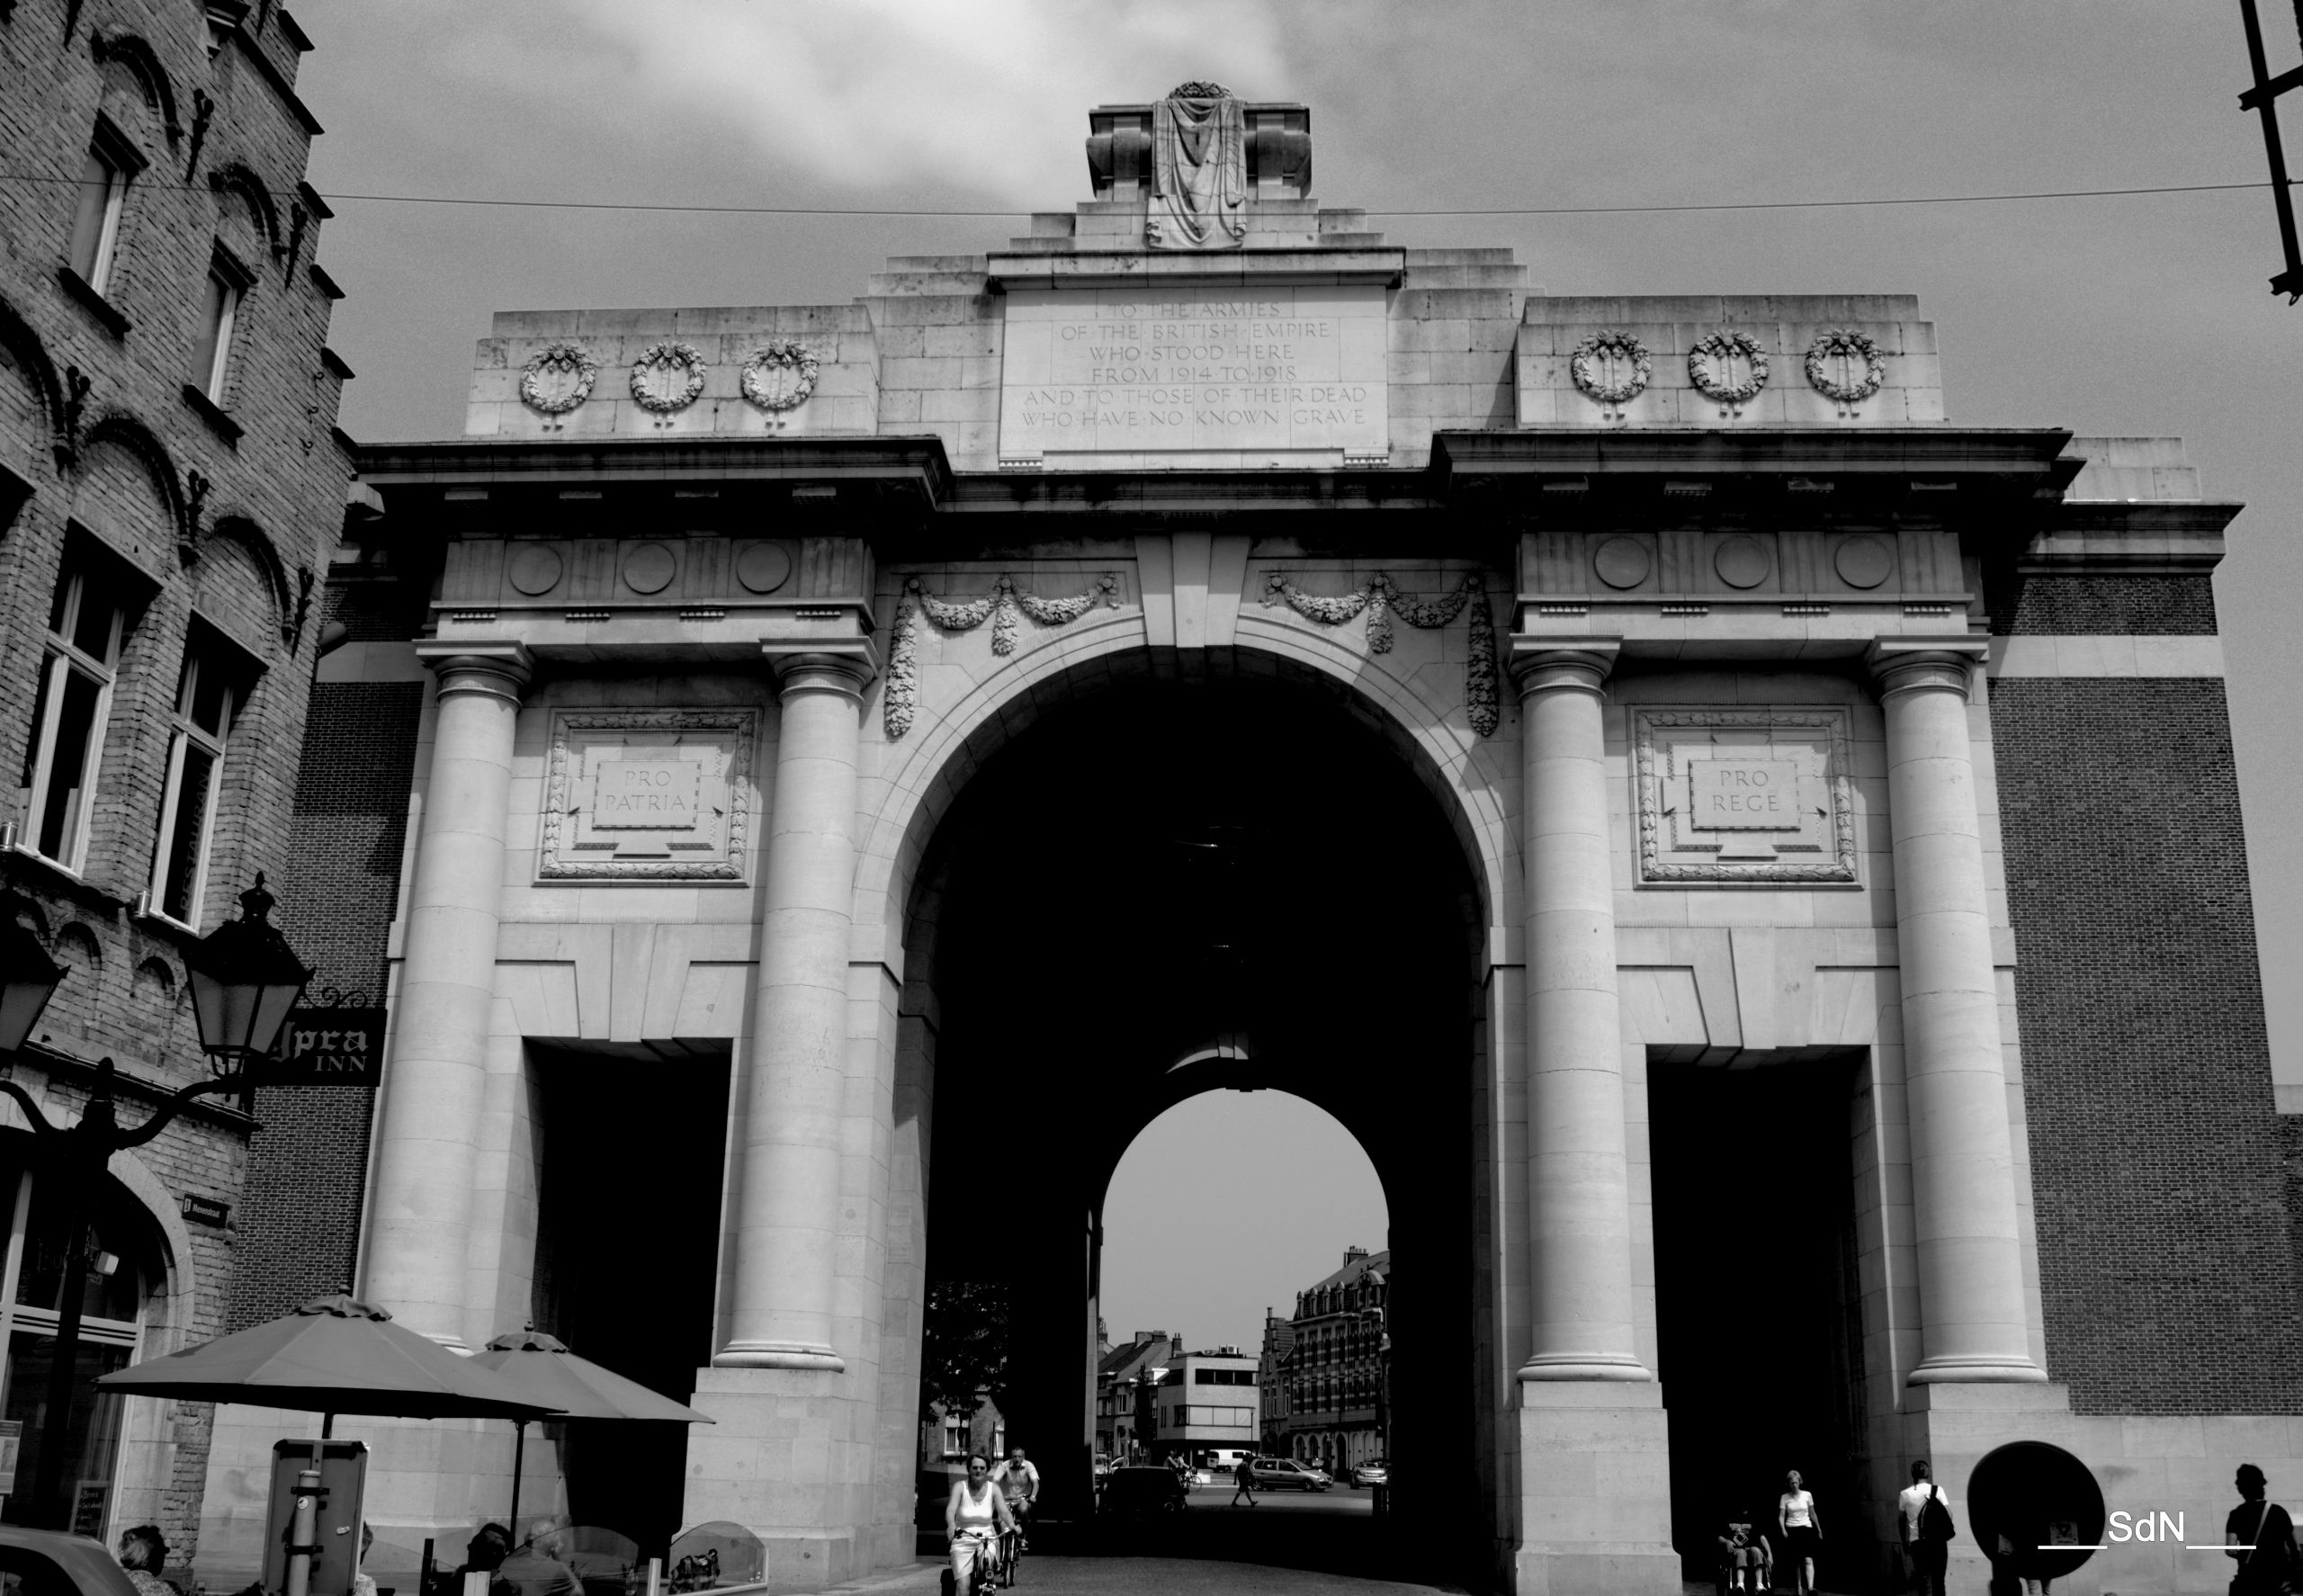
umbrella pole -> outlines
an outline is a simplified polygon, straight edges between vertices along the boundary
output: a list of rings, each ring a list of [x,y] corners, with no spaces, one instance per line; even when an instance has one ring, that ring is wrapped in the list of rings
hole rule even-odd
[[[508,1527],[512,1532],[514,1545],[517,1545],[519,1500],[524,1462],[524,1435],[525,1421],[515,1421],[515,1455],[511,1493],[510,1521]]]

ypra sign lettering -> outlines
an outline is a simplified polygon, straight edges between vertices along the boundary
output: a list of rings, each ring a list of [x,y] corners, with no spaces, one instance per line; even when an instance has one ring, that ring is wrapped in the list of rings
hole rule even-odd
[[[371,1084],[379,1077],[386,1011],[379,1007],[292,1009],[283,1030],[280,1052],[260,1072],[264,1084]]]

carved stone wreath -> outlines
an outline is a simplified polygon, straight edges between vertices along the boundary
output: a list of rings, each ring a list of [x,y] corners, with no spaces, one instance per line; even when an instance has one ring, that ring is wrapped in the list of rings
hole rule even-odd
[[[671,414],[686,408],[701,394],[705,384],[705,367],[702,354],[692,345],[684,342],[668,342],[650,345],[632,365],[628,381],[633,399],[647,410],[659,414]]]
[[[524,365],[518,390],[521,400],[532,408],[545,415],[562,415],[582,405],[590,396],[600,371],[596,360],[580,344],[553,343],[533,356]]]
[[[1832,330],[1820,334],[1806,354],[1805,367],[1807,381],[1815,390],[1840,404],[1855,404],[1876,394],[1884,384],[1885,365],[1876,343],[1866,335],[1850,330]],[[1859,359],[1864,366],[1863,376],[1850,382],[1833,375],[1833,363],[1842,360],[1851,363]]]
[[[1576,387],[1591,399],[1608,405],[1620,405],[1637,396],[1648,384],[1653,372],[1649,353],[1635,336],[1626,332],[1603,329],[1580,340],[1570,358],[1570,374]],[[1629,371],[1618,379],[1612,372],[1617,362],[1626,363]],[[1609,373],[1606,377],[1600,374],[1603,361]]]
[[[1047,598],[1021,590],[1010,575],[1001,574],[988,595],[964,601],[940,599],[927,593],[920,578],[909,578],[891,635],[888,670],[883,697],[883,731],[890,741],[900,740],[912,726],[917,707],[918,678],[916,629],[919,617],[945,632],[969,632],[992,619],[991,652],[1004,658],[1017,650],[1019,631],[1018,614],[1043,626],[1061,627],[1077,621],[1098,604],[1117,608],[1118,577],[1109,574],[1098,577],[1088,592],[1062,598]]]
[[[1699,391],[1717,403],[1738,407],[1754,399],[1767,382],[1770,373],[1769,359],[1754,339],[1742,331],[1722,330],[1700,338],[1689,350],[1687,360],[1689,380]],[[1722,381],[1720,373],[1731,369],[1731,361],[1739,356],[1747,363],[1750,374],[1746,381],[1732,383]]]
[[[1429,601],[1403,593],[1387,573],[1377,573],[1352,592],[1340,596],[1313,595],[1298,589],[1284,572],[1275,569],[1267,573],[1264,606],[1282,604],[1319,625],[1336,626],[1366,613],[1369,651],[1377,655],[1391,651],[1394,640],[1390,620],[1394,614],[1418,629],[1441,628],[1469,609],[1470,653],[1467,662],[1465,699],[1469,723],[1477,736],[1492,736],[1500,722],[1498,702],[1499,676],[1493,621],[1482,573],[1470,572],[1451,593]]]
[[[740,377],[741,390],[747,400],[765,411],[778,412],[795,409],[811,396],[819,379],[820,363],[816,355],[802,344],[788,339],[775,339],[761,346],[745,362]]]

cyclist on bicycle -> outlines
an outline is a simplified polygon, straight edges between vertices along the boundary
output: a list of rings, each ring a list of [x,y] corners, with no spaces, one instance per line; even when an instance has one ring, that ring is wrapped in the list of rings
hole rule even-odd
[[[1016,1527],[1003,1492],[990,1483],[990,1461],[981,1453],[969,1457],[966,1479],[954,1483],[946,1508],[945,1518],[954,1596],[974,1596],[979,1589],[977,1575],[979,1568],[984,1574],[981,1589],[994,1583],[997,1564],[996,1538]]]
[[[1008,1505],[1020,1530],[1031,1517],[1041,1481],[1035,1466],[1027,1460],[1024,1447],[1011,1447],[1008,1459],[999,1466],[994,1476],[1007,1500]]]

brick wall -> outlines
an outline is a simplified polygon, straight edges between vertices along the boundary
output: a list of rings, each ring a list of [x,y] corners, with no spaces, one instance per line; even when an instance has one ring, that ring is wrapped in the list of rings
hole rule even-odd
[[[2303,1348],[2294,1334],[2299,1264],[2290,1242],[2280,1122],[2274,1112],[2243,831],[2225,695],[2219,680],[2003,678],[1992,683],[1992,719],[2018,966],[2016,973],[2049,1367],[2082,1412],[2303,1412]],[[2111,614],[2147,601],[2140,584],[2123,592],[2057,597],[2057,606]]]
[[[299,899],[330,905],[328,923],[298,943],[299,950],[318,969],[313,990],[327,984],[382,1001],[387,937],[394,915],[423,686],[414,683],[318,684],[313,690],[295,802],[289,878]],[[240,1261],[229,1320],[235,1329],[275,1317],[311,1296],[349,1288],[354,1278],[373,1094],[363,1089],[260,1089],[255,1112],[264,1129],[251,1151]]]
[[[0,136],[11,175],[0,186],[0,765],[15,777],[0,791],[0,819],[19,819],[49,605],[75,522],[133,569],[138,587],[104,723],[85,861],[70,873],[17,851],[0,855],[0,883],[25,900],[18,912],[72,971],[43,1018],[54,1099],[72,1103],[76,1059],[112,1055],[127,1073],[171,1087],[206,1074],[184,995],[184,952],[194,935],[237,910],[233,899],[259,868],[279,878],[291,851],[291,816],[317,627],[303,601],[339,534],[350,462],[333,429],[345,370],[324,347],[336,290],[314,264],[326,208],[302,184],[315,126],[291,88],[302,36],[278,6],[250,8],[243,26],[217,32],[199,0],[22,0],[0,13]],[[261,673],[232,730],[213,826],[202,925],[188,930],[136,912],[153,870],[184,645],[195,611],[252,654]],[[157,1519],[178,1564],[193,1556],[207,1459],[208,1408],[172,1404],[173,1447],[141,1475],[124,1470],[112,1525]],[[248,1124],[228,1113],[184,1119],[142,1152],[174,1206],[190,1194],[226,1202],[246,1225]],[[82,165],[102,121],[134,152],[111,274],[97,296],[66,276]],[[241,1232],[190,1226],[190,1255],[170,1260],[193,1296],[179,1331],[196,1340],[224,1328]],[[247,272],[219,408],[189,394],[211,265],[220,251]],[[328,906],[284,893],[276,918],[294,944],[332,919]]]

